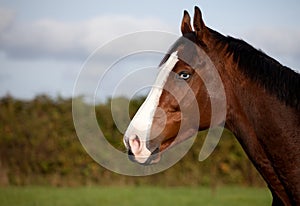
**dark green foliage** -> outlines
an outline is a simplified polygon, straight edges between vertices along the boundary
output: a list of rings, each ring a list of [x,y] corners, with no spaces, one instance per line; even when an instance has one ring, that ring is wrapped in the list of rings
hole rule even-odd
[[[204,139],[205,132],[199,133],[197,140],[192,148],[184,158],[171,168],[158,174],[147,177],[128,177],[116,174],[105,169],[92,160],[84,150],[75,132],[72,116],[72,99],[58,98],[54,100],[46,96],[39,96],[31,101],[23,101],[7,96],[0,100],[0,185],[26,185],[30,184],[62,186],[91,185],[141,185],[152,184],[165,186],[182,185],[190,186],[207,185],[214,187],[221,184],[260,185],[264,184],[235,139],[229,131],[225,131],[221,140],[213,154],[203,162],[198,162],[198,155]],[[125,151],[122,141],[122,134],[118,131],[111,114],[111,100],[106,103],[97,105],[95,109],[99,125],[110,143],[121,151]],[[140,98],[131,101],[128,109],[132,117],[144,99]],[[116,101],[123,102],[121,98]],[[78,101],[84,102],[78,97]]]

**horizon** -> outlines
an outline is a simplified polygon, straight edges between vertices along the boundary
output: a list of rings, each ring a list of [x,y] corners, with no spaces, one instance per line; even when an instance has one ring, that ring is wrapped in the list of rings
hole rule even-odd
[[[117,4],[113,1],[104,3],[95,0],[81,1],[71,4],[67,1],[44,1],[32,0],[25,2],[2,0],[0,4],[0,54],[1,67],[0,72],[0,98],[8,94],[19,99],[32,99],[38,95],[45,95],[53,97],[72,97],[75,83],[85,61],[96,48],[125,34],[149,30],[162,31],[180,36],[180,26],[183,10],[188,10],[192,16],[195,4],[201,8],[203,17],[207,26],[223,34],[242,39],[256,48],[261,50],[284,65],[299,73],[300,69],[300,28],[298,20],[300,16],[300,2],[293,0],[289,0],[285,2],[272,1],[272,8],[268,6],[269,2],[254,1],[250,2],[236,2],[232,0],[225,2],[203,0],[199,6],[199,1],[191,0],[174,4],[155,1],[142,3],[135,0],[122,5]],[[159,64],[160,58],[156,56],[146,62],[144,56],[140,60],[130,59],[124,64],[128,69],[145,66],[154,68]],[[149,82],[148,77],[155,78],[155,74],[140,76],[140,81]],[[105,92],[110,95],[114,90],[113,85],[109,85]],[[112,82],[122,78],[118,75],[112,75]],[[113,49],[110,57],[115,56],[119,49]]]

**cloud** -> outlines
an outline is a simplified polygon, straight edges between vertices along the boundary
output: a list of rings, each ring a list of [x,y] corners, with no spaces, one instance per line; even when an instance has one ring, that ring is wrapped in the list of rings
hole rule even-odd
[[[13,21],[14,17],[13,13],[3,9],[0,12],[0,16],[4,15],[4,18],[1,18],[0,23],[0,48],[8,57],[15,58],[31,59],[36,58],[74,59],[85,59],[93,50],[105,43],[123,34],[144,30],[168,30],[168,26],[159,20],[152,18],[146,18],[142,19],[129,16],[101,16],[83,21],[73,22],[64,22],[52,19],[41,19],[36,21],[28,22]]]
[[[110,15],[100,16],[81,21],[61,21],[53,19],[41,19],[34,21],[25,22],[16,18],[16,12],[10,9],[0,8],[0,51],[10,58],[31,59],[48,58],[65,60],[67,59],[84,61],[88,55],[98,47],[111,40],[125,34],[143,30],[152,30],[171,31],[174,30],[161,20],[153,18],[136,18],[132,16],[124,15]],[[267,53],[276,57],[293,59],[294,62],[299,62],[300,54],[300,30],[297,28],[293,29],[273,28],[268,27],[264,28],[253,29],[245,33],[246,40],[258,48],[260,48]],[[123,49],[121,44],[119,48],[113,48],[108,55],[113,55],[121,49]],[[150,46],[157,42],[149,41]],[[140,42],[136,41],[131,44],[137,44]]]
[[[4,32],[7,28],[8,30],[9,24],[10,26],[15,18],[15,12],[13,10],[5,8],[0,8],[0,17],[1,15],[0,22],[0,33]]]
[[[298,63],[298,65],[294,65],[299,67],[300,51],[300,28],[274,28],[268,27],[266,28],[259,28],[246,32],[245,36],[247,40],[257,48],[261,49],[268,54],[275,58],[279,58],[279,60],[288,61]]]

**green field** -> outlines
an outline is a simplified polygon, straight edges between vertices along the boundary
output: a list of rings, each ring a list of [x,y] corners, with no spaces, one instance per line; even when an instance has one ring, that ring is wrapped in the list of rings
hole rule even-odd
[[[213,205],[244,206],[242,205],[257,206],[266,206],[271,205],[271,198],[269,190],[262,188],[223,187],[218,189],[213,193],[209,188],[201,187],[200,188],[194,187],[177,187],[173,188],[151,187],[90,187],[68,188],[42,187],[37,187],[30,186],[26,187],[14,187],[0,188],[0,206],[33,206],[37,205],[46,206],[77,206],[101,205],[106,206],[114,205],[119,206],[139,206],[174,205],[178,206],[183,205],[203,205],[208,206]]]

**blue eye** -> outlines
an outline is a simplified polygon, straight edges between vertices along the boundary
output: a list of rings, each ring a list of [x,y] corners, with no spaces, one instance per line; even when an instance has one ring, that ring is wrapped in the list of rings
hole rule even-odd
[[[175,76],[177,76],[177,79],[186,80],[188,80],[191,76],[192,75],[186,72],[181,72]]]

